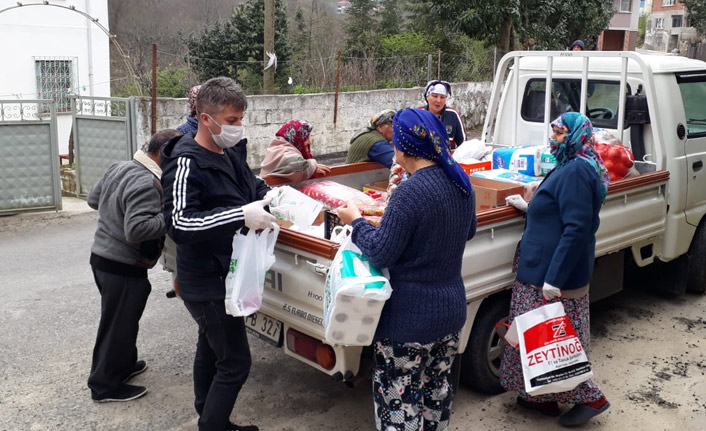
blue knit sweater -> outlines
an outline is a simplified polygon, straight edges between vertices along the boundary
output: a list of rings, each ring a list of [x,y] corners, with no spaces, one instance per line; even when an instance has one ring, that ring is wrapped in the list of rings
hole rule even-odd
[[[400,184],[392,196],[379,226],[375,227],[361,218],[353,222],[352,240],[375,266],[389,269],[393,293],[384,306],[375,338],[387,338],[393,341],[427,343],[436,341],[453,332],[460,330],[466,319],[466,296],[461,274],[462,259],[466,241],[474,236],[476,230],[475,195],[466,196],[449,179],[437,164],[417,170],[408,180]]]

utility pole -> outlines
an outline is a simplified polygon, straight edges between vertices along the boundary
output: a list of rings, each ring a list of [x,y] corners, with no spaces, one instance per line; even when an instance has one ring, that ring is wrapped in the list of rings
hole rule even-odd
[[[152,81],[151,104],[151,134],[154,135],[157,130],[156,100],[157,96],[157,44],[152,44]]]
[[[274,24],[274,0],[265,0],[264,19],[264,50],[263,54],[264,60],[264,64],[267,64],[269,59],[266,52],[274,53],[274,41],[275,37]],[[274,93],[274,78],[275,68],[271,67],[263,72],[263,85],[265,94],[270,94]]]

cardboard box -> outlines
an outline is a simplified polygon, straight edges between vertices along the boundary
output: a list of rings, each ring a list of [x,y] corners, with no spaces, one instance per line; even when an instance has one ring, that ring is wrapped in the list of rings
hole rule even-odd
[[[499,205],[505,205],[505,197],[515,194],[524,195],[524,186],[500,181],[477,177],[470,176],[470,181],[474,188],[476,201],[476,212],[492,208]]]
[[[489,170],[492,168],[492,161],[485,161],[481,162],[469,164],[465,164],[459,163],[459,164],[469,176],[474,172]]]
[[[381,181],[383,182],[379,182],[371,184],[367,184],[363,186],[362,191],[365,192],[369,190],[384,192],[386,191],[389,183],[388,181]]]

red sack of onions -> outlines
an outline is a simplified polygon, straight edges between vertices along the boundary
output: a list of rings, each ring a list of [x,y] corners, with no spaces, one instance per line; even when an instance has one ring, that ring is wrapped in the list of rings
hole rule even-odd
[[[628,147],[620,144],[616,145],[602,144],[599,143],[595,145],[595,150],[601,158],[609,174],[611,182],[621,179],[626,177],[630,169],[634,164],[634,156]]]

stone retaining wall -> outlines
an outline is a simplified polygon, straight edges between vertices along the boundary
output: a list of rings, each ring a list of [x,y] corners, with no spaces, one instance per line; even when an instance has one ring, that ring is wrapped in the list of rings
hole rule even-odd
[[[267,146],[281,125],[292,119],[303,119],[312,124],[312,153],[318,155],[347,151],[351,136],[367,124],[372,115],[386,108],[398,109],[423,105],[422,88],[417,87],[408,89],[395,89],[339,93],[337,120],[334,126],[335,93],[296,95],[280,95],[248,96],[248,108],[244,119],[245,133],[249,138],[248,161],[252,169],[258,169],[264,157]],[[449,101],[460,113],[464,120],[467,129],[482,127],[491,90],[491,82],[464,82],[452,84],[453,96]],[[188,109],[187,99],[157,98],[157,129],[174,128],[183,122]],[[138,143],[147,141],[150,135],[150,98],[137,98],[137,135]]]

